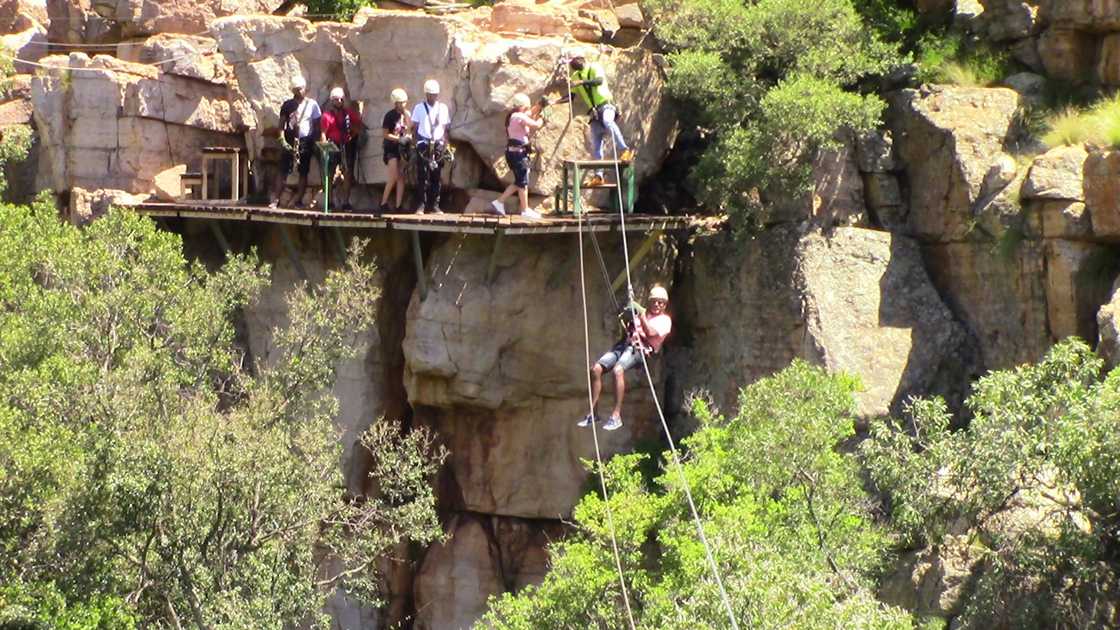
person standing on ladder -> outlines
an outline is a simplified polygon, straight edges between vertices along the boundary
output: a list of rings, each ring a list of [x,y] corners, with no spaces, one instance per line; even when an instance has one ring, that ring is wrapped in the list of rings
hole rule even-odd
[[[274,185],[273,198],[269,205],[272,209],[278,206],[287,177],[295,167],[299,175],[298,185],[293,206],[298,209],[303,207],[303,198],[307,185],[311,159],[315,152],[315,142],[319,137],[321,111],[317,101],[304,97],[304,91],[307,85],[303,77],[297,75],[290,80],[293,97],[282,104],[279,115],[281,142],[285,149]]]
[[[506,118],[507,142],[505,158],[510,169],[514,176],[514,182],[507,187],[500,197],[491,204],[495,214],[505,215],[504,202],[508,197],[516,193],[518,197],[521,216],[536,219],[542,215],[528,207],[528,194],[531,154],[532,148],[529,142],[529,137],[531,132],[542,127],[545,121],[541,118],[542,102],[530,108],[530,97],[523,93],[518,93],[513,98],[514,109]]]
[[[346,107],[344,90],[340,87],[336,87],[331,90],[329,106],[321,116],[322,141],[331,143],[337,150],[329,152],[324,167],[326,180],[333,180],[336,171],[340,165],[343,176],[341,211],[353,210],[349,200],[358,153],[358,143],[357,138],[362,126],[361,116],[354,108]]]
[[[447,105],[439,101],[440,85],[436,80],[427,80],[424,84],[425,100],[415,106],[411,116],[413,131],[416,138],[418,183],[422,204],[417,210],[418,215],[424,212],[441,213],[439,207],[442,167],[445,157],[448,127],[450,123],[450,115]]]
[[[622,426],[621,410],[625,393],[625,370],[642,365],[642,354],[648,356],[659,352],[672,327],[671,317],[667,314],[668,294],[664,287],[656,285],[650,290],[648,298],[649,306],[646,310],[635,302],[626,308],[630,318],[624,338],[619,341],[590,368],[592,380],[592,411],[576,424],[580,427],[586,427],[599,420],[595,411],[602,389],[602,373],[609,369],[614,373],[615,391],[615,404],[603,430],[614,431]]]
[[[394,209],[399,211],[402,204],[405,186],[402,173],[402,145],[407,141],[411,126],[411,118],[407,108],[408,96],[402,88],[396,88],[389,94],[395,106],[385,114],[382,121],[383,143],[383,160],[386,166],[387,178],[380,205],[380,212],[384,214]],[[395,208],[390,208],[388,202],[394,187],[396,191]]]
[[[591,137],[591,152],[594,160],[602,160],[605,137],[609,133],[621,162],[631,162],[634,157],[634,151],[629,148],[617,123],[618,109],[613,103],[613,98],[608,86],[605,73],[601,65],[597,63],[588,63],[582,54],[578,54],[569,60],[570,73],[569,78],[571,92],[560,103],[568,102],[577,94],[589,109]],[[586,186],[596,186],[605,183],[601,169],[594,172]]]

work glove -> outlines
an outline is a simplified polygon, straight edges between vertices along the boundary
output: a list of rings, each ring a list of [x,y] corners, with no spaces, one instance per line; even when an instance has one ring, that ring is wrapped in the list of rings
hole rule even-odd
[[[642,316],[646,314],[646,310],[641,304],[636,301],[631,301],[628,307],[637,316]]]

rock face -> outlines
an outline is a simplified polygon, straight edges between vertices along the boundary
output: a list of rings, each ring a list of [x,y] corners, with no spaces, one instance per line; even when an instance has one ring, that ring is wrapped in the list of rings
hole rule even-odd
[[[522,238],[504,242],[495,261],[494,275],[487,281],[492,242],[456,237],[437,246],[426,263],[432,274],[426,298],[415,293],[407,313],[407,331],[403,344],[405,360],[404,382],[416,419],[437,429],[449,442],[449,485],[455,489],[455,503],[467,511],[532,518],[565,518],[582,493],[586,473],[580,460],[594,456],[591,432],[574,426],[587,412],[587,359],[581,332],[582,309],[575,246],[569,238]],[[643,375],[632,371],[623,410],[624,428],[599,437],[605,455],[632,449],[635,442],[659,435],[659,426]],[[612,346],[620,334],[605,287],[594,268],[587,269],[592,361]],[[664,253],[632,271],[646,282],[668,279]],[[617,243],[601,239],[609,270],[622,271]],[[605,385],[601,413],[608,411],[614,385]],[[562,326],[565,341],[559,343],[554,327]],[[596,265],[589,250],[586,265]]]
[[[861,416],[870,417],[895,411],[910,393],[937,391],[958,398],[971,370],[965,331],[955,322],[926,275],[917,243],[905,237],[857,228],[837,228],[832,234],[800,233],[792,226],[772,228],[746,245],[742,254],[732,254],[733,245],[712,240],[698,244],[690,276],[695,284],[687,288],[687,312],[693,333],[691,383],[713,392],[724,409],[733,409],[737,388],[783,368],[796,357],[860,376],[865,388],[857,397]]]
[[[255,161],[270,148],[275,156],[279,106],[290,96],[289,81],[296,74],[308,78],[308,95],[324,104],[329,90],[340,85],[360,104],[372,138],[360,157],[358,181],[362,187],[384,183],[385,173],[379,140],[381,116],[391,107],[387,94],[395,87],[404,87],[415,102],[427,77],[439,80],[452,113],[452,138],[458,150],[455,165],[447,171],[454,187],[480,189],[484,182],[513,181],[504,159],[504,121],[512,96],[519,91],[555,98],[565,90],[563,66],[555,65],[563,52],[582,51],[606,67],[629,144],[643,148],[635,164],[639,178],[654,172],[668,150],[676,124],[663,95],[662,72],[651,53],[643,49],[571,48],[560,38],[504,38],[479,26],[489,26],[477,11],[456,17],[439,17],[411,12],[365,11],[354,24],[318,23],[298,18],[241,15],[207,21],[211,37],[165,34],[118,45],[119,60],[77,54],[49,59],[54,69],[35,79],[35,106],[55,189],[110,187],[135,193],[151,192],[154,175],[182,165],[191,172],[199,169],[198,148],[208,145],[244,146]],[[547,126],[536,136],[531,193],[549,196],[559,183],[562,160],[587,157],[587,119],[578,105],[570,121],[568,107],[549,109]],[[117,8],[133,17],[113,23],[146,32],[169,20],[189,32],[192,21],[219,14],[214,3],[204,3],[187,16],[186,5],[175,3],[125,2]],[[269,187],[269,160],[262,158],[253,170],[258,193]],[[96,13],[86,17],[60,16],[58,21],[93,29]],[[81,5],[65,5],[66,11],[80,13]],[[402,44],[424,40],[422,49]],[[83,33],[69,39],[90,40]]]
[[[1098,351],[1105,360],[1107,365],[1111,369],[1120,366],[1120,280],[1114,286],[1110,301],[1101,308],[1097,315],[1097,320],[1099,328],[1099,338]]]
[[[480,29],[467,19],[382,11],[365,13],[356,25],[314,25],[297,18],[226,18],[212,23],[220,51],[232,65],[241,89],[252,108],[249,137],[250,147],[263,146],[263,132],[276,127],[279,105],[289,96],[288,79],[298,72],[309,80],[309,94],[323,102],[331,87],[343,86],[351,97],[361,101],[367,123],[376,129],[384,112],[392,107],[387,95],[394,88],[403,87],[415,104],[422,95],[422,83],[430,77],[441,82],[441,98],[452,111],[452,136],[460,149],[451,176],[457,187],[478,188],[483,171],[512,182],[504,161],[504,120],[512,95],[523,90],[535,100],[546,93],[556,97],[562,91],[564,74],[557,71],[556,62],[565,49],[562,39],[507,39]],[[629,143],[643,147],[637,163],[639,176],[650,173],[663,158],[675,124],[662,97],[662,73],[648,51],[611,49],[601,55],[590,49],[586,52],[606,67],[616,101],[624,113],[623,127]],[[548,124],[536,137],[537,154],[530,192],[549,195],[559,181],[560,161],[586,156],[586,118],[580,117],[569,124],[567,107],[552,107],[548,115]],[[370,142],[361,162],[361,181],[372,184],[384,182],[385,174],[379,142]],[[424,48],[404,47],[402,42],[426,41]]]
[[[955,88],[936,86],[922,91],[904,90],[891,100],[891,127],[895,132],[895,148],[904,163],[923,167],[908,170],[910,188],[908,229],[915,235],[925,240],[956,241],[965,238],[975,226],[976,218],[1013,178],[1007,175],[1007,163],[1014,171],[1014,161],[1006,153],[1005,146],[1019,102],[1019,96],[1011,89]]]
[[[198,164],[201,147],[215,145],[237,146],[239,139],[233,98],[226,88],[158,72],[150,67],[99,56],[92,59],[77,52],[68,58],[50,57],[46,62],[55,67],[32,81],[36,125],[42,141],[50,175],[49,186],[59,192],[73,187],[118,189],[133,193],[151,192],[156,174],[175,164]]]
[[[214,19],[222,16],[270,13],[281,6],[280,0],[45,0],[50,20],[50,42],[114,44],[125,38],[134,38],[160,33],[197,34],[206,32]]]

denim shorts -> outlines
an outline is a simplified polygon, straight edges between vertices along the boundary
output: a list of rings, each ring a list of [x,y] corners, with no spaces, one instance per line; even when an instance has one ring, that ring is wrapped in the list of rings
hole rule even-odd
[[[511,148],[506,149],[505,157],[507,164],[514,175],[514,185],[520,188],[528,188],[529,184],[530,164],[529,152],[524,148]]]
[[[612,349],[600,357],[597,362],[605,370],[610,370],[615,367],[619,367],[624,371],[635,367],[641,363],[641,358],[640,351],[632,346],[626,339],[615,344]]]

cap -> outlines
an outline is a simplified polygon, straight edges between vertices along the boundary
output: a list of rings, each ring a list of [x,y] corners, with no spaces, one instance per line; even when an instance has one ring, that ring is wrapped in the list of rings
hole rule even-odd
[[[307,86],[306,80],[301,76],[297,75],[292,78],[290,84],[292,89],[305,89]]]
[[[440,87],[439,83],[435,80],[429,79],[424,84],[424,94],[440,94]]]
[[[407,102],[408,99],[407,94],[402,88],[397,88],[392,90],[391,94],[391,98],[392,102],[396,103],[403,102]]]
[[[524,93],[518,93],[513,96],[512,101],[513,105],[518,108],[526,108],[530,106],[531,102],[529,96]]]
[[[330,94],[330,98],[336,98],[345,99],[345,91],[340,87],[336,87],[331,90]]]
[[[653,299],[659,299],[668,302],[668,295],[667,290],[663,287],[658,285],[651,288],[648,298],[652,300]]]

